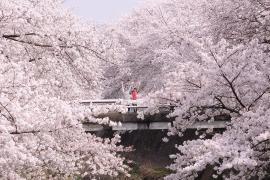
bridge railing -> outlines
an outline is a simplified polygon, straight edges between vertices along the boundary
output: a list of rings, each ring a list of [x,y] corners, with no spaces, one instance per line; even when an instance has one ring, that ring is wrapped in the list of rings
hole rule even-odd
[[[116,122],[120,122],[121,126],[115,126],[110,128],[114,131],[127,130],[150,129],[168,129],[170,125],[174,119],[173,117],[167,117],[168,114],[173,111],[174,106],[170,104],[162,104],[158,105],[159,113],[150,115],[152,114],[145,115],[144,119],[137,118],[137,112],[142,111],[150,107],[143,105],[142,101],[137,101],[118,99],[103,99],[101,100],[84,100],[80,102],[85,105],[96,106],[102,106],[113,105],[118,105],[123,106],[127,108],[127,113],[116,112],[112,110],[107,113],[99,114],[96,118],[102,118],[109,117],[112,121]],[[194,129],[201,128],[205,129],[210,128],[216,128],[221,129],[226,127],[226,123],[228,123],[227,117],[220,117],[218,121],[212,122],[196,122],[187,129]],[[84,126],[87,132],[103,130],[107,126],[97,124],[89,123],[84,123]]]
[[[129,111],[127,112],[134,112],[134,110],[139,111],[149,108],[149,106],[145,104],[145,102],[140,99],[136,100],[117,99],[99,99],[97,100],[84,100],[80,101],[81,104],[93,106],[111,105],[119,105],[126,106],[126,107]],[[156,106],[161,110],[171,110],[175,107],[174,105],[166,104],[160,104]]]

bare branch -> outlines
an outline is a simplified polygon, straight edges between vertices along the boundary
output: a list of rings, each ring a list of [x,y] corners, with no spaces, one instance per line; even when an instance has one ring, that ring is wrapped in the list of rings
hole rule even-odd
[[[210,49],[210,52],[214,60],[219,68],[220,68],[221,72],[221,76],[224,78],[232,92],[235,97],[235,98],[239,104],[240,104],[242,108],[245,108],[245,106],[241,100],[240,99],[233,84],[233,82],[236,79],[238,78],[241,72],[237,73],[239,74],[233,79],[234,80],[232,81],[231,82],[228,78],[222,70],[221,71],[222,65],[221,66],[218,62],[218,60],[213,52]]]
[[[42,130],[38,130],[22,131],[17,131],[17,130],[14,132],[15,131],[9,132],[9,134],[16,135],[31,134],[44,133],[48,133],[57,132],[57,131],[66,129],[79,128],[76,126],[81,124],[79,123],[77,124],[64,127],[58,128],[51,130],[46,131]]]
[[[8,113],[9,117],[9,118],[3,114],[1,115],[4,116],[6,118],[8,119],[6,120],[12,120],[10,121],[15,128],[17,130],[14,132],[18,132],[18,129],[15,118],[14,117],[11,113],[7,108],[7,107],[0,102],[0,106],[4,108],[4,110]]]
[[[217,97],[214,98],[220,103],[220,104],[222,108],[231,112],[239,114],[239,111],[236,110],[228,107],[225,105],[221,98]]]
[[[186,82],[192,85],[193,86],[194,86],[199,89],[201,89],[201,82],[199,85],[195,83],[190,81],[191,80],[186,79]]]
[[[81,45],[74,45],[80,47],[81,47],[91,52],[92,53],[98,58],[104,61],[114,65],[119,66],[117,64],[106,59],[101,56],[101,54],[94,50],[88,47]]]
[[[270,87],[267,87],[258,97],[254,99],[252,103],[250,103],[249,107],[248,105],[248,110],[250,110],[250,108],[254,106],[257,101],[261,99],[263,95],[267,93],[268,90],[269,92],[270,88]]]
[[[222,73],[222,77],[225,79],[229,86],[233,94],[238,102],[242,107],[243,108],[245,108],[245,106],[241,100],[240,99],[232,82],[228,79],[224,73]]]

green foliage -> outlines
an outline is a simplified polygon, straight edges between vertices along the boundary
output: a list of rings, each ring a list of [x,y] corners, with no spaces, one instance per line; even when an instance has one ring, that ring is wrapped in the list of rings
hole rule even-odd
[[[131,177],[119,177],[119,180],[159,180],[171,173],[172,173],[171,170],[167,169],[164,167],[157,167],[152,165],[151,163],[139,164],[134,163],[131,168],[132,168],[131,172],[130,173]]]

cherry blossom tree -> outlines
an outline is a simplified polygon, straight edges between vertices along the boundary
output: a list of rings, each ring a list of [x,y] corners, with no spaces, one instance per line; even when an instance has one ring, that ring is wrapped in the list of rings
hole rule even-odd
[[[214,178],[233,179],[261,179],[269,177],[270,96],[269,23],[269,2],[264,0],[223,1],[219,0],[163,0],[147,3],[116,25],[100,27],[83,23],[62,7],[60,0],[2,0],[0,4],[1,9],[0,18],[0,144],[0,177],[6,179],[31,179],[73,178],[78,175],[88,175],[92,178],[100,174],[116,176],[120,173],[127,174],[128,167],[123,163],[124,159],[116,153],[127,150],[123,147],[117,145],[120,136],[110,139],[102,139],[90,134],[85,134],[80,120],[87,116],[91,116],[89,109],[78,104],[77,100],[86,97],[115,97],[122,87],[122,82],[127,86],[139,86],[141,92],[153,106],[161,99],[165,99],[176,105],[174,112],[169,115],[176,117],[168,135],[182,135],[188,126],[197,121],[213,121],[220,117],[225,117],[229,122],[223,133],[211,134],[213,130],[209,129],[203,132],[199,139],[185,142],[177,146],[179,153],[171,156],[175,161],[169,168],[174,171],[165,179],[194,179],[208,169]],[[89,121],[96,122],[100,120],[89,117]],[[97,113],[105,110],[96,108]]]
[[[126,51],[125,61],[130,70],[121,74],[118,78],[127,82],[141,81],[141,88],[145,96],[151,94],[151,98],[163,98],[176,105],[174,112],[170,116],[177,117],[168,135],[182,135],[188,126],[197,121],[212,121],[222,117],[229,121],[226,130],[222,133],[212,134],[210,137],[203,133],[198,140],[187,141],[178,146],[179,154],[173,155],[174,163],[169,167],[175,172],[164,179],[194,179],[202,174],[205,169],[212,169],[211,174],[214,178],[233,179],[258,179],[269,178],[269,136],[270,122],[269,118],[270,68],[268,37],[269,33],[269,2],[261,0],[255,1],[248,0],[240,1],[229,0],[203,1],[162,0],[151,4],[147,4],[140,8],[124,21],[118,30],[120,41]],[[210,133],[214,130],[209,129],[204,133]],[[153,99],[153,103],[159,102]]]
[[[153,93],[164,88],[169,81],[171,73],[175,73],[177,71],[179,63],[182,61],[187,61],[190,59],[200,59],[196,51],[197,45],[192,42],[194,37],[199,35],[192,33],[188,33],[199,29],[205,21],[201,17],[201,13],[206,10],[204,9],[202,1],[193,0],[182,3],[184,2],[172,1],[157,1],[143,4],[141,8],[136,9],[129,17],[125,18],[119,23],[112,27],[112,29],[116,29],[112,32],[119,38],[118,42],[122,47],[124,55],[119,57],[122,61],[121,65],[118,66],[118,73],[114,77],[115,81],[110,86],[110,91],[107,95],[115,96],[114,91],[118,92],[121,87],[121,81],[125,84],[127,88],[131,86],[139,88],[140,94],[142,93],[142,96],[147,96],[150,92]],[[197,4],[201,7],[200,11],[194,11],[195,7],[184,11],[188,5],[188,7],[193,7],[192,4]],[[169,58],[170,63],[167,62]]]
[[[265,0],[253,0],[235,1],[231,0],[225,1],[219,1],[217,0],[208,5],[209,9],[206,14],[212,25],[211,25],[209,33],[213,34],[215,40],[217,41],[222,39],[226,39],[232,43],[243,43],[248,42],[255,38],[259,39],[261,43],[269,43],[269,14],[269,1]]]
[[[98,174],[115,176],[121,173],[126,174],[128,167],[123,163],[124,158],[115,153],[126,150],[121,146],[116,145],[120,140],[118,136],[112,139],[102,139],[90,134],[85,133],[80,120],[89,114],[86,108],[77,103],[80,98],[100,96],[102,88],[103,68],[105,62],[109,63],[111,59],[107,59],[105,51],[107,42],[102,40],[102,36],[95,27],[82,22],[61,6],[61,0],[2,0],[0,4],[0,73],[0,177],[6,179],[53,179],[89,175],[93,178]]]
[[[185,81],[182,92],[179,96],[180,103],[173,114],[177,117],[170,133],[172,134],[181,132],[189,125],[197,121],[212,121],[219,116],[226,116],[231,120],[225,132],[221,134],[216,134],[210,139],[203,136],[198,140],[189,141],[178,147],[180,153],[172,157],[176,158],[174,164],[169,167],[177,172],[167,177],[167,179],[193,179],[199,175],[202,171],[209,167],[213,168],[213,177],[221,177],[229,179],[248,179],[255,177],[260,179],[269,175],[269,127],[270,122],[268,117],[270,80],[269,77],[269,59],[268,54],[263,53],[266,46],[258,44],[258,41],[253,41],[247,45],[243,46],[233,47],[223,41],[210,49],[208,54],[205,54],[200,65],[191,63],[187,73],[196,72],[201,76],[193,76],[189,74],[183,78]]]

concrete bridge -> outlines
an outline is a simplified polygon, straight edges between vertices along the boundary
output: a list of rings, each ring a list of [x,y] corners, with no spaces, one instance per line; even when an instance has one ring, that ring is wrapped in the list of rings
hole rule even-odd
[[[86,122],[83,124],[86,132],[92,132],[108,130],[117,131],[141,130],[167,130],[174,120],[174,118],[168,118],[167,116],[175,106],[167,104],[163,104],[159,105],[159,113],[153,114],[154,115],[148,114],[144,114],[144,119],[138,118],[138,113],[148,108],[147,106],[137,105],[133,105],[137,102],[131,101],[127,102],[120,99],[106,99],[102,100],[85,100],[80,102],[87,106],[94,106],[117,105],[123,105],[126,109],[126,113],[116,112],[109,112],[104,114],[100,114],[95,117],[102,118],[109,117],[110,121],[117,122],[118,125],[112,126],[90,123]],[[191,129],[206,129],[210,128],[217,129],[222,129],[226,128],[226,124],[229,121],[221,117],[217,121],[209,122],[197,122],[186,128]]]

